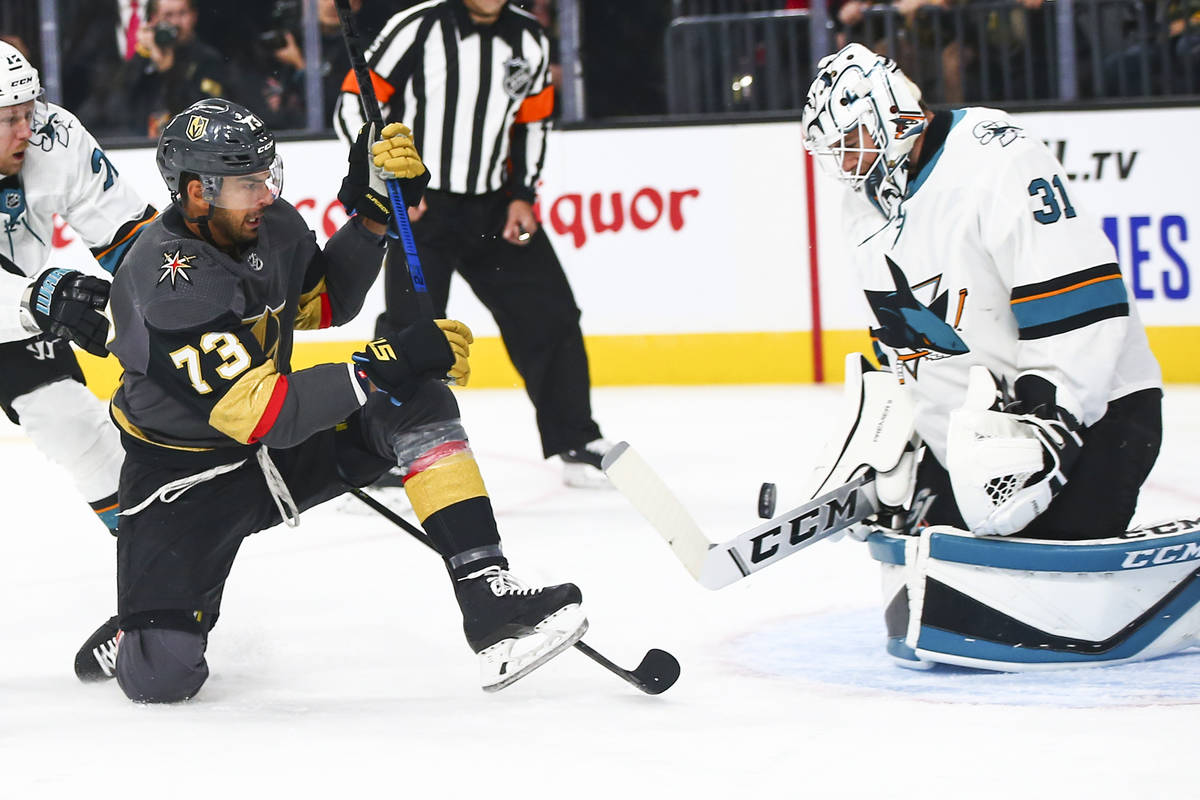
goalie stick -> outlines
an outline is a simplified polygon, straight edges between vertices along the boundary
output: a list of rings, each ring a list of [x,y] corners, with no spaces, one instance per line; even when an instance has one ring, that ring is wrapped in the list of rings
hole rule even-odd
[[[711,541],[660,477],[627,442],[618,442],[602,459],[602,468],[610,481],[664,538],[677,558],[700,584],[712,590],[724,587],[865,519],[879,510],[872,471],[868,472],[831,491],[721,543]]]
[[[603,667],[645,693],[654,695],[663,693],[677,681],[681,671],[679,663],[675,657],[664,650],[652,649],[647,652],[637,667],[632,670],[623,669],[581,640],[572,645],[578,650]],[[352,489],[351,493],[365,504],[431,549],[438,552],[425,532],[361,489]]]

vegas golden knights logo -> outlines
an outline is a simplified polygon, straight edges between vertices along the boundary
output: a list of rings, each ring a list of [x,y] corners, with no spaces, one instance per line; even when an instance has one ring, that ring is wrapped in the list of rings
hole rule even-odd
[[[396,360],[396,355],[394,350],[385,338],[370,342],[367,346],[377,359],[383,361]]]
[[[197,141],[204,135],[207,127],[208,119],[204,117],[193,115],[190,119],[186,131],[187,138],[192,141]]]

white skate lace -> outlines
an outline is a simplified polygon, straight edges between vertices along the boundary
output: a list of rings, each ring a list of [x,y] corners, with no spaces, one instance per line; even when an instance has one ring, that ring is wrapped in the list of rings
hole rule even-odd
[[[503,597],[509,595],[519,595],[523,596],[532,595],[540,592],[541,588],[530,588],[509,572],[497,566],[491,566],[468,575],[466,579],[483,578],[487,580],[489,587],[497,597]]]
[[[115,637],[104,642],[93,649],[93,655],[105,676],[112,677],[115,673],[115,669],[119,637]]]

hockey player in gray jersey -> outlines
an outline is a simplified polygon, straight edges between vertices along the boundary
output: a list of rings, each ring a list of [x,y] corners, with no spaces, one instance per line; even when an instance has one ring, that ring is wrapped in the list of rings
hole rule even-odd
[[[207,635],[220,613],[225,580],[244,536],[285,521],[296,525],[300,512],[400,467],[413,508],[446,562],[463,615],[468,644],[479,654],[485,690],[502,688],[574,643],[586,629],[579,590],[571,584],[528,590],[508,572],[491,506],[445,377],[466,383],[471,334],[464,324],[449,320],[416,322],[392,338],[373,341],[351,361],[291,370],[292,330],[342,324],[357,313],[380,268],[387,215],[383,176],[399,177],[411,205],[419,201],[425,170],[403,125],[385,127],[371,166],[364,133],[353,150],[343,193],[359,211],[321,249],[295,209],[279,197],[283,170],[271,134],[256,114],[234,103],[217,99],[198,102],[169,121],[158,144],[157,164],[175,202],[142,234],[113,283],[114,351],[125,372],[111,405],[126,452],[119,490],[126,506],[117,545],[120,632],[115,675],[128,698],[145,702],[175,702],[194,696],[207,678]]]
[[[878,519],[870,553],[883,565],[890,653],[907,666],[926,667],[938,661],[997,669],[1037,669],[1141,659],[1180,649],[1200,637],[1200,592],[1191,558],[1200,557],[1200,522],[1192,519],[1126,532],[1161,443],[1161,374],[1100,222],[1077,203],[1063,169],[1043,144],[1002,111],[980,107],[931,112],[920,102],[920,91],[890,60],[854,43],[821,61],[802,116],[804,145],[846,189],[840,217],[878,355],[894,379],[871,373],[859,356],[848,359],[848,398],[865,398],[859,408],[881,410],[876,418],[848,420],[847,434],[834,441],[821,473],[837,483],[864,464],[874,468],[880,503],[889,512]],[[880,453],[881,429],[899,425],[901,451]],[[1157,538],[1163,548],[1144,549]]]
[[[65,218],[105,270],[114,271],[143,226],[155,213],[117,173],[91,134],[69,111],[43,101],[38,72],[13,45],[0,41],[0,374],[0,407],[29,436],[40,452],[65,470],[102,521],[113,531],[117,524],[117,479],[121,458],[118,437],[99,400],[90,393],[68,339],[94,354],[104,355],[109,324],[99,311],[107,304],[107,282],[72,269],[48,269],[56,213]]]

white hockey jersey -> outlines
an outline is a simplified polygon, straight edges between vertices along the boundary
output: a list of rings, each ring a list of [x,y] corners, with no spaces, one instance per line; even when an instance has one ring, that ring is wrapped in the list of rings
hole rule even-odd
[[[858,280],[874,323],[871,332],[899,380],[912,388],[917,416],[916,429],[944,465],[949,412],[963,404],[970,366],[982,364],[1011,384],[1020,373],[1033,368],[1048,373],[1078,403],[1084,425],[1093,425],[1105,412],[1107,403],[1138,390],[1161,387],[1161,373],[1117,265],[1115,252],[1096,218],[1075,204],[1062,167],[1039,140],[1030,137],[1004,112],[983,107],[951,111],[950,129],[941,145],[927,133],[927,142],[937,148],[911,182],[896,219],[889,222],[857,192],[849,192],[842,210]]]
[[[13,176],[0,175],[0,254],[14,263],[22,275],[0,270],[0,342],[27,339],[32,335],[21,324],[19,314],[20,298],[32,279],[43,271],[52,249],[54,228],[53,219],[55,212],[68,222],[103,268],[112,273],[142,227],[156,213],[118,173],[90,133],[74,115],[57,105],[47,104],[34,121],[35,132],[30,141],[22,170]]]

